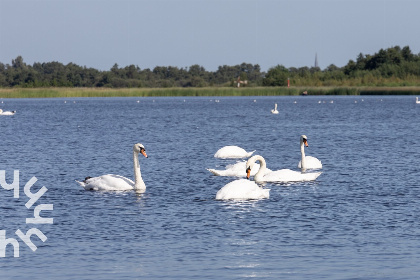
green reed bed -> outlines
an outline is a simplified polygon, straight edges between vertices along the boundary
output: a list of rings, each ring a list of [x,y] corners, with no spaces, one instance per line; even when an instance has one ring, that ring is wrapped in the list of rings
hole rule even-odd
[[[246,87],[242,88],[224,87],[211,87],[206,88],[135,88],[123,89],[101,88],[36,88],[32,89],[22,88],[0,89],[0,98],[59,98],[82,97],[151,97],[168,96],[177,97],[200,96],[286,96],[299,95],[305,91],[310,95],[420,95],[420,87],[391,87],[369,88],[345,87],[293,87],[289,88],[283,87]]]

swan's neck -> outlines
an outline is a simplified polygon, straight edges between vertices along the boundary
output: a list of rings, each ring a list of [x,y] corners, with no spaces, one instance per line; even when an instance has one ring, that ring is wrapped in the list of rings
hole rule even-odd
[[[304,170],[306,169],[306,158],[304,149],[304,145],[303,141],[300,142],[301,156],[301,169]]]
[[[265,173],[266,173],[266,162],[264,158],[261,156],[257,155],[253,157],[253,162],[259,161],[260,163],[260,167],[257,173],[255,174],[254,179],[256,181],[262,181],[263,178]]]
[[[138,156],[139,156],[137,152],[133,152],[133,158],[134,172],[135,182],[134,189],[143,191],[147,188],[146,187],[143,180],[141,176],[141,172],[140,167]]]

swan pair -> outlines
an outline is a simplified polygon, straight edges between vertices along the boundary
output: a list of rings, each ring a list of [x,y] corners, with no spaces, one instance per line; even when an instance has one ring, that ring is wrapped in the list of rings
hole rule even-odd
[[[312,181],[316,179],[321,173],[321,172],[310,173],[306,173],[295,171],[288,169],[283,169],[275,171],[266,172],[266,162],[264,158],[259,155],[255,155],[248,160],[246,164],[246,168],[247,178],[249,179],[251,174],[251,170],[253,169],[256,162],[259,161],[260,163],[260,167],[258,171],[254,177],[254,181],[259,183],[266,182],[284,182],[282,183],[291,182]]]
[[[1,108],[0,111],[0,115],[13,115],[17,112],[15,111],[3,111]]]
[[[146,186],[142,178],[138,156],[141,154],[145,157],[148,158],[146,151],[143,145],[138,143],[133,146],[133,158],[134,172],[135,182],[129,179],[119,175],[110,174],[104,175],[97,177],[87,177],[82,181],[77,181],[83,188],[87,190],[102,191],[117,191],[134,190],[139,193],[142,193],[146,191]]]
[[[247,178],[250,179],[251,171],[254,167],[257,161],[261,162],[260,163],[259,171],[255,174],[254,179],[257,182],[291,182],[308,181],[312,181],[316,179],[322,172],[309,173],[305,173],[306,169],[318,169],[322,168],[322,163],[317,158],[309,156],[305,156],[304,147],[308,147],[307,135],[301,135],[300,139],[301,155],[301,160],[298,165],[302,172],[299,172],[288,169],[283,169],[275,171],[267,172],[266,162],[264,158],[260,155],[256,155],[252,157],[247,161],[246,166]]]

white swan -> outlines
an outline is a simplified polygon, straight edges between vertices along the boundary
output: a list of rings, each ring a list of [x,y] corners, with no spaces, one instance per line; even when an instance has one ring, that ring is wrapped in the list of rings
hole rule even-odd
[[[279,114],[278,110],[277,109],[277,103],[275,103],[275,108],[271,110],[271,113],[274,114]]]
[[[247,160],[246,166],[247,178],[249,179],[251,171],[256,161],[260,161],[260,169],[254,177],[254,181],[259,182],[291,182],[308,181],[312,181],[316,179],[322,172],[312,173],[304,173],[295,171],[288,169],[283,169],[275,171],[265,174],[264,172],[266,169],[266,163],[264,158],[260,155],[256,155]]]
[[[217,158],[221,158],[225,159],[230,158],[243,158],[250,157],[255,151],[255,150],[251,152],[245,152],[247,151],[237,146],[226,146],[221,148],[215,153],[214,157]]]
[[[226,170],[206,169],[209,171],[213,174],[217,176],[221,176],[240,177],[246,177],[246,171],[245,173],[246,167],[246,163],[245,161],[241,161],[234,164],[226,166]],[[257,162],[254,167],[256,167],[251,170],[251,176],[254,176],[257,172],[259,170],[260,166]],[[266,171],[268,173],[273,171],[267,168]]]
[[[305,135],[301,135],[300,139],[301,159],[298,164],[298,168],[301,168],[302,170],[309,169],[322,169],[322,164],[320,160],[315,157],[309,156],[305,156],[304,146],[308,147],[307,136]]]
[[[1,108],[0,111],[0,115],[13,115],[17,112],[15,111],[3,111]]]
[[[419,102],[418,97],[416,97],[416,104],[420,104],[420,100]]]
[[[254,182],[249,180],[243,179],[238,179],[227,184],[216,193],[216,200],[224,200],[235,199],[239,200],[252,199],[256,199],[269,198],[270,189],[264,189],[260,187]]]
[[[87,177],[81,182],[76,180],[81,186],[87,190],[102,191],[115,191],[134,190],[141,193],[145,192],[146,188],[145,184],[141,176],[140,166],[138,157],[139,153],[140,153],[147,158],[148,157],[142,144],[138,143],[133,146],[133,156],[134,172],[135,182],[129,179],[119,175],[108,174],[97,177]]]

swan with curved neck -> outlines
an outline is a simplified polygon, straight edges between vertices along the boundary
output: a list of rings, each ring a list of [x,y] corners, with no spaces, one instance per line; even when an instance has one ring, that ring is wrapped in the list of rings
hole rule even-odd
[[[307,169],[322,169],[322,164],[320,160],[315,157],[305,155],[305,146],[308,147],[307,135],[301,135],[300,140],[301,157],[301,161],[298,164],[298,168],[301,168],[302,170],[303,171]]]
[[[81,186],[87,190],[101,191],[113,191],[134,190],[141,193],[145,192],[146,186],[142,178],[141,174],[140,165],[138,157],[141,153],[144,157],[148,158],[145,149],[143,145],[138,143],[133,146],[133,158],[134,174],[135,182],[125,177],[118,175],[110,174],[104,175],[97,177],[87,177],[82,181],[77,181]]]
[[[275,103],[275,108],[271,110],[271,113],[274,114],[278,114],[279,113],[277,109],[277,103]]]
[[[246,169],[247,177],[249,180],[251,171],[255,164],[258,160],[260,163],[260,168],[254,177],[254,181],[259,182],[291,182],[308,181],[312,181],[316,179],[322,172],[312,173],[304,173],[295,171],[288,169],[283,169],[266,173],[265,173],[267,168],[265,159],[259,155],[255,155],[248,160],[246,165]]]

